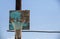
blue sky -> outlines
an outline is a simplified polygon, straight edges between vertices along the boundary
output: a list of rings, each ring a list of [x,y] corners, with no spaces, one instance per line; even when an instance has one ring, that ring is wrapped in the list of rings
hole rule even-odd
[[[30,30],[45,30],[48,31],[46,30],[53,31],[60,31],[60,0],[22,0],[22,10],[30,10]],[[14,32],[7,32],[6,30],[10,29],[8,28],[9,26],[9,11],[11,10],[15,10],[15,0],[9,0],[3,1],[5,0],[0,0],[0,5],[1,3],[0,8],[0,19],[1,17],[0,22],[0,39],[7,39],[12,37],[13,38],[15,34]],[[22,39],[60,39],[59,35],[60,37],[60,34],[56,33],[22,33]],[[28,37],[27,38],[27,36],[28,36]]]

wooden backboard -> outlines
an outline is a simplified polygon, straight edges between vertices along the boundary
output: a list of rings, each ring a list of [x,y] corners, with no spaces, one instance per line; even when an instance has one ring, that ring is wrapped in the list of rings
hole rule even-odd
[[[22,30],[29,30],[30,28],[30,10],[10,10],[9,15],[9,30],[20,29],[22,25]]]

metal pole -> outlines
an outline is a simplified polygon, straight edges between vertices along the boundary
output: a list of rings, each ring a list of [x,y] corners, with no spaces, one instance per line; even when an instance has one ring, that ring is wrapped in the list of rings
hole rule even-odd
[[[21,0],[16,0],[16,10],[21,10]]]
[[[16,35],[15,35],[15,39],[16,39],[16,36],[18,37],[18,39],[22,39],[21,34],[22,34],[22,28],[20,30],[16,30]],[[16,10],[21,10],[21,0],[16,0]],[[17,34],[20,33],[20,34]],[[18,36],[18,35],[20,35]],[[19,36],[20,36],[20,37]]]

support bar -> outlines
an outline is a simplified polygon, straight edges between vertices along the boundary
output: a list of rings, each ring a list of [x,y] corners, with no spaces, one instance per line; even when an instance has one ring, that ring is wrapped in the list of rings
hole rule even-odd
[[[32,32],[43,33],[60,33],[60,31],[21,31],[24,32]],[[6,30],[9,32],[14,32],[14,30]]]

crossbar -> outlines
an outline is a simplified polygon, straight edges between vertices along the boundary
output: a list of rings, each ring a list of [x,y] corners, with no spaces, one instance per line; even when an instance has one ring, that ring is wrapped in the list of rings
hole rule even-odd
[[[60,33],[60,31],[21,31],[24,32],[33,32],[44,33]],[[9,32],[14,32],[14,30],[6,30]]]

